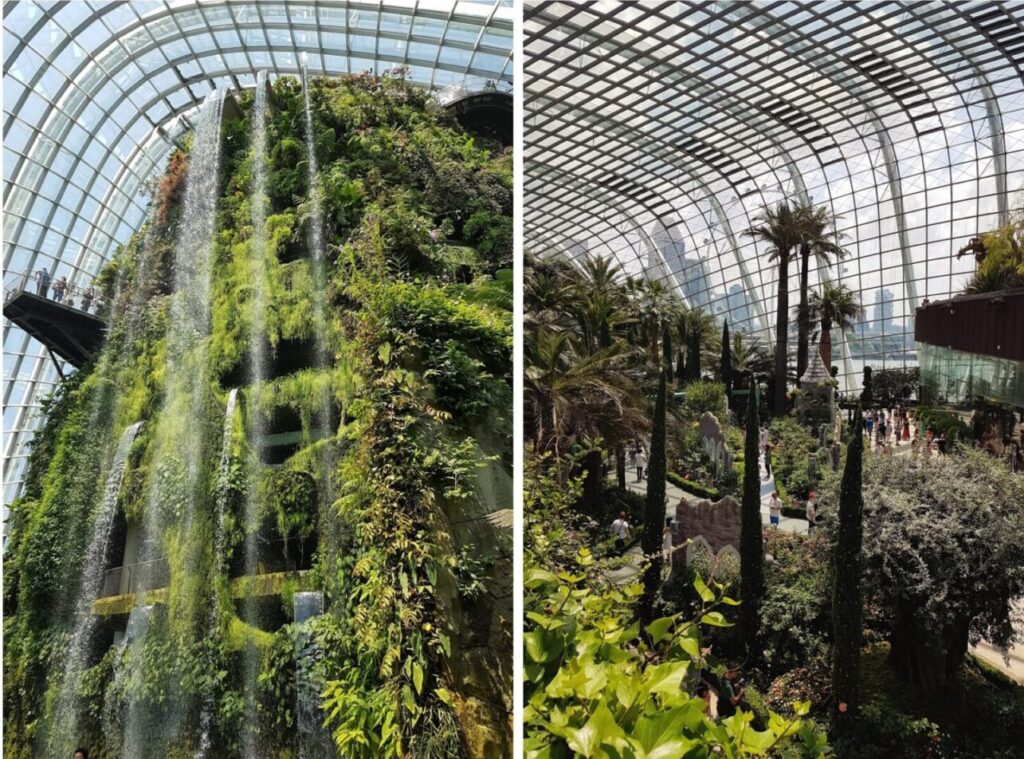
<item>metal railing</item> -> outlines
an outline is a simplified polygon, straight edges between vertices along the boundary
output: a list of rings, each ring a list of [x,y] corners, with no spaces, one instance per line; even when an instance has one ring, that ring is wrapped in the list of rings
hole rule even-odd
[[[6,304],[22,292],[27,291],[87,314],[101,315],[106,306],[105,300],[97,289],[91,285],[83,288],[69,283],[64,280],[43,279],[36,273],[7,272],[4,278],[4,303]]]

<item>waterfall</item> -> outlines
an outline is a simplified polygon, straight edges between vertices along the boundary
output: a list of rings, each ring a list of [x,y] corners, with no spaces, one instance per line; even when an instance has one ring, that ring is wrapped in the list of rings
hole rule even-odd
[[[257,574],[260,556],[258,546],[260,453],[265,446],[266,426],[261,409],[261,400],[267,378],[266,331],[266,282],[267,278],[266,255],[266,218],[268,201],[266,183],[266,125],[268,102],[267,70],[258,72],[251,116],[252,183],[250,204],[253,233],[250,245],[250,278],[252,289],[248,361],[248,420],[251,446],[257,455],[249,457],[244,520],[244,547],[245,575],[250,576]],[[244,681],[243,685],[247,711],[253,718],[246,721],[243,736],[243,756],[247,759],[256,759],[258,755],[256,740],[256,680],[259,667],[259,653],[248,643],[243,653]],[[243,599],[243,615],[245,623],[256,624],[256,606],[251,597]]]
[[[187,553],[182,562],[191,572],[199,571],[205,547],[187,538],[195,516],[196,497],[207,446],[201,434],[208,414],[208,375],[207,337],[210,332],[213,240],[215,232],[221,158],[221,124],[225,91],[212,91],[200,109],[185,180],[183,206],[174,249],[174,292],[170,304],[165,390],[151,468],[150,488],[147,494],[142,531],[140,577],[135,589],[137,604],[142,605],[146,590],[154,586],[154,568],[164,560],[164,529],[174,527],[183,531],[179,543]],[[189,705],[176,702],[171,694],[161,726],[164,735],[153,735],[146,723],[145,706],[130,700],[124,724],[124,746],[134,756],[163,755],[163,742],[175,736]],[[144,676],[134,657],[131,662],[134,678]],[[173,622],[182,629],[194,621],[177,618]],[[178,683],[167,682],[167,690],[173,695]]]
[[[323,234],[324,220],[318,178],[318,169],[315,150],[314,126],[310,102],[308,64],[308,56],[303,52],[301,60],[302,84],[304,99],[305,138],[307,153],[308,190],[311,209],[310,217],[309,244],[313,259],[314,305],[313,318],[316,336],[316,368],[327,369],[327,355],[326,314],[327,310],[326,293],[326,254]],[[317,425],[322,436],[333,433],[330,422],[330,395],[326,390],[319,402]]]
[[[126,468],[128,455],[142,422],[136,422],[124,430],[121,436],[107,477],[100,508],[93,521],[92,534],[84,562],[75,614],[75,625],[68,648],[60,690],[52,723],[56,728],[50,737],[49,750],[52,756],[69,755],[73,749],[78,725],[76,694],[80,676],[84,668],[96,628],[96,618],[91,612],[91,604],[100,592],[106,567],[118,496]]]
[[[293,597],[293,619],[297,629],[295,640],[296,678],[296,725],[298,752],[298,759],[326,759],[334,756],[333,745],[326,730],[322,726],[323,718],[320,708],[320,694],[324,684],[317,679],[316,665],[324,656],[324,652],[314,639],[308,624],[310,620],[324,613],[324,594],[318,591],[308,592],[296,592]]]

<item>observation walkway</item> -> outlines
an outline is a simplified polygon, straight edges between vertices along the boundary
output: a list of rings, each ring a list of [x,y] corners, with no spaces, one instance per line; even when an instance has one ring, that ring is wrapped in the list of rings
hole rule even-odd
[[[101,299],[85,300],[87,296],[76,288],[70,287],[60,300],[56,299],[52,284],[46,288],[39,286],[31,273],[10,274],[5,284],[3,315],[45,346],[56,364],[55,354],[76,367],[81,367],[98,354],[105,338],[106,322],[101,313],[105,306]],[[87,301],[88,308],[81,307]]]
[[[511,92],[500,88],[505,85],[495,80],[482,80],[478,77],[471,77],[458,84],[449,85],[434,96],[448,112],[452,113],[463,128],[472,133],[498,140],[504,146],[511,146],[513,141],[513,98]]]

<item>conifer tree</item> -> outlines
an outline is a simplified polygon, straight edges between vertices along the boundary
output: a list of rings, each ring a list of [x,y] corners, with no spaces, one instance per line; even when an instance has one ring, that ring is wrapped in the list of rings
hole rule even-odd
[[[851,425],[846,460],[840,489],[837,537],[833,555],[832,621],[833,629],[832,694],[841,714],[849,715],[854,712],[858,701],[857,684],[860,652],[862,639],[862,613],[861,572],[863,495],[861,487],[862,479],[863,437],[857,425]],[[861,417],[859,405],[854,419]]]
[[[720,367],[721,381],[725,385],[725,389],[727,404],[731,409],[732,405],[732,370],[730,337],[727,319],[723,325],[723,331],[721,341],[721,356]]]
[[[740,627],[749,660],[757,661],[759,652],[760,607],[764,592],[763,541],[763,531],[761,514],[760,479],[758,466],[759,448],[759,422],[757,388],[756,379],[752,377],[750,382],[746,416],[745,459],[741,519],[740,551],[741,559],[741,584]]]
[[[662,526],[665,518],[666,476],[666,388],[670,365],[665,365],[659,369],[658,394],[655,401],[648,468],[644,531],[642,537],[642,549],[648,562],[643,577],[644,592],[640,603],[640,617],[643,624],[649,623],[653,618],[655,598],[661,582],[662,546]]]

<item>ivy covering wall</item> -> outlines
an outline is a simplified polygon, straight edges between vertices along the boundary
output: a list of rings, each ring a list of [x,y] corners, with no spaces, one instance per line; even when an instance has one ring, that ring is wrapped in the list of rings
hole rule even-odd
[[[82,568],[116,446],[125,428],[141,420],[117,497],[119,519],[140,529],[167,567],[167,582],[140,599],[104,599],[89,610],[99,619],[83,670],[71,685],[79,729],[73,739],[99,757],[130,756],[129,732],[145,731],[147,756],[245,756],[254,742],[260,757],[298,757],[303,723],[327,727],[302,755],[449,757],[511,755],[510,538],[494,516],[511,507],[511,152],[469,136],[421,90],[396,77],[360,76],[309,82],[319,186],[309,186],[302,86],[284,77],[272,84],[266,132],[267,208],[262,282],[253,282],[251,91],[224,115],[209,327],[193,382],[195,418],[185,418],[166,403],[168,366],[194,357],[168,355],[175,241],[187,219],[182,200],[190,166],[188,151],[175,152],[156,187],[148,225],[120,249],[101,277],[112,320],[106,346],[93,365],[82,368],[57,390],[34,442],[24,496],[11,506],[4,566],[4,754],[15,759],[49,754],[74,626]],[[263,337],[273,362],[288,350],[324,341],[327,359],[278,372],[254,393],[246,379],[258,290],[265,300]],[[307,570],[236,577],[247,534],[270,536],[290,557],[311,551]],[[251,432],[283,414],[298,418],[299,447],[277,466],[262,465]],[[144,639],[136,646],[111,646],[105,632],[124,624],[126,610],[143,600],[156,603]],[[320,194],[326,255],[322,293],[309,249],[314,191]],[[293,595],[304,589],[324,592],[325,613],[300,624],[290,623]],[[282,625],[255,624],[244,610],[256,595],[285,619]],[[182,443],[199,453],[199,472],[186,472]],[[311,716],[297,691],[305,687],[316,693]],[[240,387],[233,417],[224,419],[231,388]],[[318,304],[327,304],[322,336],[313,317]],[[255,518],[243,505],[255,497]]]

